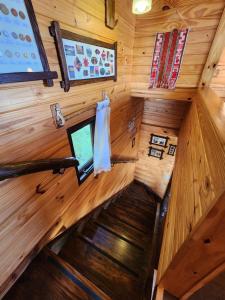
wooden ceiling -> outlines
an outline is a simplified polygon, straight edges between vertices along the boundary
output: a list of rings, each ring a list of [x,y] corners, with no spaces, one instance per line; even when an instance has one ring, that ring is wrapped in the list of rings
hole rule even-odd
[[[177,83],[177,89],[197,88],[200,82],[202,73],[207,60],[208,55],[224,8],[225,0],[206,1],[200,0],[153,0],[153,5],[152,9],[149,13],[142,15],[136,17],[136,25],[133,64],[133,72],[132,95],[149,93],[148,87],[153,53],[154,49],[156,33],[170,31],[176,28],[180,29],[185,28],[190,28],[179,77]],[[168,6],[169,10],[163,10],[163,6]],[[151,90],[152,96],[156,90]]]

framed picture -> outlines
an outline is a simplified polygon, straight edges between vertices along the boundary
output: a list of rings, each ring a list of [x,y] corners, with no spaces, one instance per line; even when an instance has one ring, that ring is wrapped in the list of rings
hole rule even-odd
[[[116,21],[115,16],[115,0],[105,0],[105,24],[108,28],[113,29],[114,29],[118,22],[118,18]]]
[[[148,156],[152,156],[157,158],[161,160],[163,159],[163,156],[164,150],[155,148],[153,147],[149,147],[149,152]]]
[[[58,77],[57,72],[51,72],[49,66],[46,55],[41,38],[37,23],[32,4],[30,0],[19,0],[15,1],[11,0],[2,0],[0,4],[0,84],[40,80],[44,80],[44,83],[48,86],[53,86],[53,79]]]
[[[167,148],[167,142],[168,144],[169,137],[165,137],[153,134],[151,134],[150,141],[149,143],[155,145],[160,146],[166,148]]]
[[[117,43],[110,44],[101,41],[86,37],[61,29],[59,23],[55,21],[53,21],[50,28],[50,34],[54,37],[59,60],[61,69],[62,77],[61,85],[65,92],[68,92],[71,86],[107,80],[117,80]]]
[[[166,154],[173,156],[175,155],[176,149],[177,146],[172,144],[169,145],[168,153]]]

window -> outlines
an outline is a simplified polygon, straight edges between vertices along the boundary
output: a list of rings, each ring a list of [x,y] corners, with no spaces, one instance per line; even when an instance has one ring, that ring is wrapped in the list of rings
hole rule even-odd
[[[72,155],[79,161],[79,165],[76,169],[79,184],[81,184],[93,171],[93,147],[94,133],[95,117],[94,117],[87,120],[72,127],[67,130],[71,148],[72,152]]]

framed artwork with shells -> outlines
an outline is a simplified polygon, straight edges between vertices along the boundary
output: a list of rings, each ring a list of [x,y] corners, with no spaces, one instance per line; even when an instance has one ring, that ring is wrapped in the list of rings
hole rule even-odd
[[[62,29],[57,21],[52,21],[50,28],[50,34],[54,37],[59,61],[62,75],[62,79],[61,86],[67,93],[72,85],[73,86],[107,80],[117,80],[117,43],[110,44],[94,39],[76,34]]]
[[[56,72],[51,72],[49,66],[41,38],[38,26],[32,4],[30,0],[1,0],[0,5],[0,83],[2,84],[6,83],[21,82],[39,80],[43,80],[47,86],[53,86],[53,79],[57,78],[58,76]]]

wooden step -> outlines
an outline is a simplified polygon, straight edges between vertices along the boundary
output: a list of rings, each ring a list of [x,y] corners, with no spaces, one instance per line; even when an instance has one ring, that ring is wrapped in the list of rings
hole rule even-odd
[[[93,284],[55,255],[49,252],[40,254],[30,265],[18,281],[4,298],[4,300],[38,300],[42,299],[47,300],[51,299],[64,300],[108,300],[112,299],[109,297]]]
[[[142,211],[140,207],[136,207],[132,205],[123,204],[125,203],[123,202],[118,202],[116,203],[111,205],[111,207],[115,207],[119,209],[126,210],[127,214],[128,214],[132,216],[136,216],[139,220],[141,218],[144,222],[150,224],[154,223],[155,214],[156,210],[154,206],[154,208],[151,208],[147,211]]]
[[[148,204],[150,202],[155,202],[155,198],[153,194],[147,192],[143,185],[139,183],[134,182],[129,187],[124,193],[123,195],[127,195],[132,197],[135,198],[140,199],[138,200]]]
[[[152,227],[153,223],[151,219],[146,221],[142,216],[137,215],[134,209],[132,213],[128,213],[125,209],[121,209],[117,207],[113,206],[111,206],[109,210],[106,211],[106,213],[113,217],[118,219],[128,225],[143,233],[148,234],[148,233]]]
[[[149,201],[149,203],[146,203],[139,200],[138,198],[126,195],[125,195],[119,199],[119,201],[114,202],[117,203],[121,203],[127,205],[132,205],[132,207],[134,206],[139,209],[143,210],[145,212],[150,212],[155,209],[157,205],[156,202],[153,202]]]
[[[146,242],[150,239],[150,236],[148,237],[143,233],[128,225],[122,222],[118,219],[114,218],[105,212],[102,212],[98,219],[96,221],[97,224],[102,227],[112,231],[115,234],[119,236],[132,243],[141,249],[144,249],[145,247]]]
[[[117,236],[110,231],[99,226],[93,223],[89,223],[88,225],[82,233],[83,237],[98,249],[99,249],[110,258],[114,260],[119,264],[134,274],[138,276],[139,274],[143,272],[142,265],[143,267],[143,259],[144,255],[143,250],[130,243],[122,238]]]
[[[114,299],[139,299],[138,292],[140,292],[139,287],[139,282],[138,277],[131,272],[127,269],[123,267],[100,251],[84,239],[78,236],[72,236],[63,248],[59,255],[81,273],[85,276],[108,295]]]

